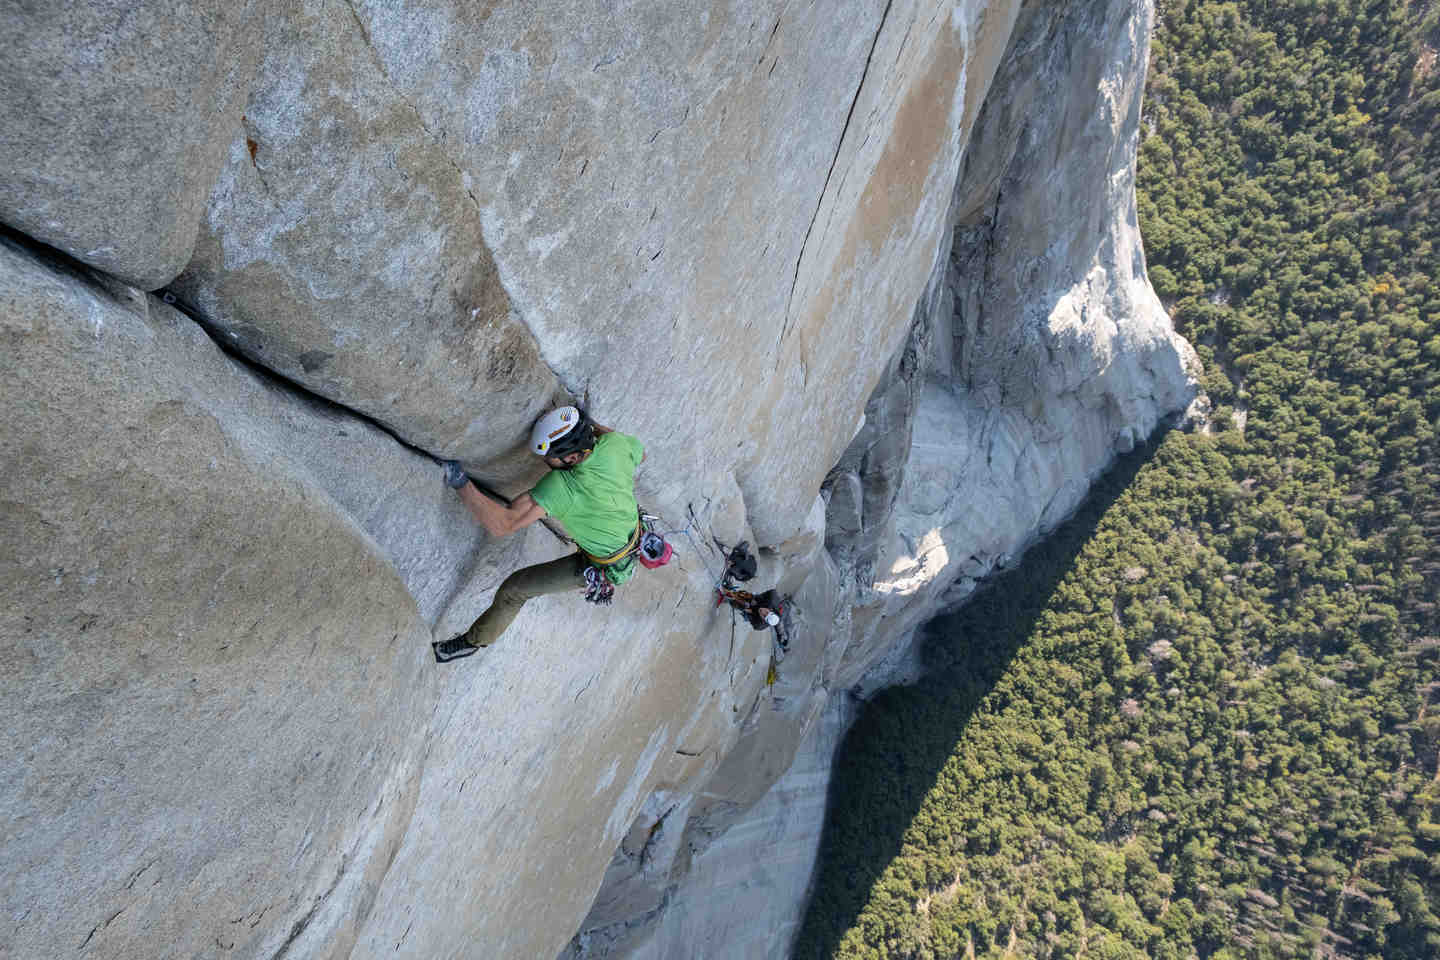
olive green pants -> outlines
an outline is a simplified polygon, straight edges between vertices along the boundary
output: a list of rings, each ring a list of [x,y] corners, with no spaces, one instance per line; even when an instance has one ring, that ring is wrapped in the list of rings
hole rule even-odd
[[[465,640],[476,646],[483,647],[491,645],[507,630],[526,602],[535,597],[572,591],[582,591],[586,583],[580,574],[576,553],[550,561],[519,569],[508,576],[497,590],[490,608],[478,618],[465,634]]]

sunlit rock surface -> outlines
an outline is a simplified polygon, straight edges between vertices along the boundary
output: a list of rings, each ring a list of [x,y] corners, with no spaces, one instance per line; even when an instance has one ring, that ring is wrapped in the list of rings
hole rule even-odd
[[[1146,279],[1135,210],[1134,167],[1151,12],[1146,5],[1079,4],[1026,9],[973,139],[955,195],[956,229],[944,288],[930,317],[931,361],[917,396],[906,472],[896,503],[893,534],[876,558],[874,587],[890,638],[964,598],[984,575],[1011,564],[1028,545],[1073,512],[1100,471],[1150,433],[1162,416],[1184,409],[1195,395],[1198,362],[1188,344],[1177,336]]]
[[[623,921],[582,933],[561,956],[562,960],[586,956],[622,956],[645,960],[690,957],[784,958],[801,921],[817,850],[815,828],[824,816],[830,767],[835,747],[854,719],[856,702],[845,696],[829,698],[821,716],[812,724],[788,771],[733,825],[715,837],[698,838],[693,830],[685,834],[686,880],[667,889],[660,903]],[[661,827],[681,834],[667,823]]]
[[[0,714],[15,759],[3,782],[6,950],[27,957],[781,956],[797,918],[820,828],[828,751],[849,718],[843,697],[903,651],[907,633],[1065,516],[1109,458],[1190,398],[1183,351],[1144,281],[1130,175],[1149,8],[1124,3],[1023,10],[1017,2],[895,0],[833,5],[299,0],[241,6],[91,3],[68,19],[7,8],[6,131],[48,122],[59,173],[47,180],[22,149],[0,174],[5,349],[0,643],[9,664]],[[532,602],[494,649],[440,669],[427,646],[468,626],[509,571],[568,549],[546,527],[494,542],[441,484],[430,455],[455,456],[507,493],[525,489],[538,470],[518,445],[535,413],[563,397],[646,442],[637,491],[676,543],[674,563],[634,579],[606,609],[563,595]],[[712,603],[721,558],[712,538],[759,547],[759,586],[789,593],[788,651]],[[197,39],[171,63],[151,60],[144,24],[171,15]],[[108,154],[86,137],[90,113],[125,148]],[[90,72],[39,67],[57,49]],[[56,124],[34,106],[49,101],[79,118]]]
[[[836,616],[837,635],[828,646],[839,658],[823,676],[832,716],[855,695],[916,678],[921,666],[909,641],[919,624],[966,599],[990,574],[1013,564],[1030,544],[1068,516],[1112,459],[1150,433],[1162,416],[1184,409],[1194,396],[1198,366],[1188,345],[1176,335],[1147,282],[1136,221],[1133,170],[1151,14],[1149,5],[1077,4],[1024,10],[972,136],[954,197],[953,247],[921,296],[910,338],[893,358],[866,408],[864,425],[827,480],[826,544],[852,608]],[[774,869],[762,871],[764,882],[745,883],[772,849],[809,879],[822,823],[793,816],[795,807],[822,805],[829,782],[799,763],[760,804],[724,822],[720,854],[680,862],[664,892],[671,907],[582,934],[571,947],[577,956],[719,956],[740,915],[746,930],[774,930],[768,948],[747,955],[785,957],[797,910]],[[816,731],[807,756],[835,749],[844,727]],[[714,826],[701,816],[692,829],[696,848],[708,851]],[[723,904],[707,921],[693,908],[712,888]],[[730,844],[735,836],[759,837],[747,865]],[[706,945],[686,953],[685,942]]]
[[[191,321],[139,290],[36,257],[7,241],[0,245],[0,329],[7,359],[0,387],[8,414],[0,471],[4,552],[0,588],[0,631],[6,659],[0,708],[9,756],[0,804],[6,826],[0,898],[7,911],[6,954],[21,958],[95,954],[113,957],[268,955],[320,907],[352,912],[373,894],[414,808],[422,740],[436,684],[414,653],[430,636],[392,553],[364,528],[332,471],[350,460],[379,459],[370,481],[397,491],[412,482],[415,532],[458,560],[470,544],[422,516],[445,509],[416,465],[393,456],[389,437],[297,398],[227,361]]]

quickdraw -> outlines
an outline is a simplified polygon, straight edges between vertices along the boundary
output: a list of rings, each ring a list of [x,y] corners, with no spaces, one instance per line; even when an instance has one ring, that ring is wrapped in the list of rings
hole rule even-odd
[[[592,565],[584,568],[583,575],[586,585],[585,601],[599,605],[608,605],[613,601],[615,589],[601,569]]]

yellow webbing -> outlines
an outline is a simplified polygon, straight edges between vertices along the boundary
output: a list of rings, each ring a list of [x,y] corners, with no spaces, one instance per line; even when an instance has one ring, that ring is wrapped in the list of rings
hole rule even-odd
[[[618,551],[606,557],[598,557],[588,553],[581,548],[581,551],[590,563],[597,566],[609,566],[618,563],[638,550],[643,532],[642,526],[637,519],[637,524],[626,545]]]

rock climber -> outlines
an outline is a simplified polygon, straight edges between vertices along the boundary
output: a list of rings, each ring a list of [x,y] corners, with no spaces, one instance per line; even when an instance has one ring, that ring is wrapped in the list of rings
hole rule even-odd
[[[757,632],[774,628],[776,640],[782,651],[788,648],[788,640],[782,628],[782,616],[784,612],[783,599],[774,588],[758,595],[736,588],[727,576],[716,590],[716,605],[727,601]]]
[[[748,606],[739,608],[742,614],[755,630],[776,629],[778,634],[781,620],[782,602],[776,591],[772,589],[752,597]]]
[[[646,454],[639,439],[592,422],[582,410],[565,405],[542,416],[532,430],[528,449],[544,459],[550,470],[529,492],[516,497],[508,506],[487,495],[470,480],[457,461],[444,461],[446,483],[455,489],[480,524],[494,537],[508,536],[548,516],[559,521],[580,549],[577,553],[515,571],[501,583],[490,606],[463,635],[432,644],[437,663],[463,658],[494,642],[504,633],[529,598],[585,588],[587,600],[608,604],[614,588],[633,576],[637,550],[643,533],[634,488],[634,475]]]

